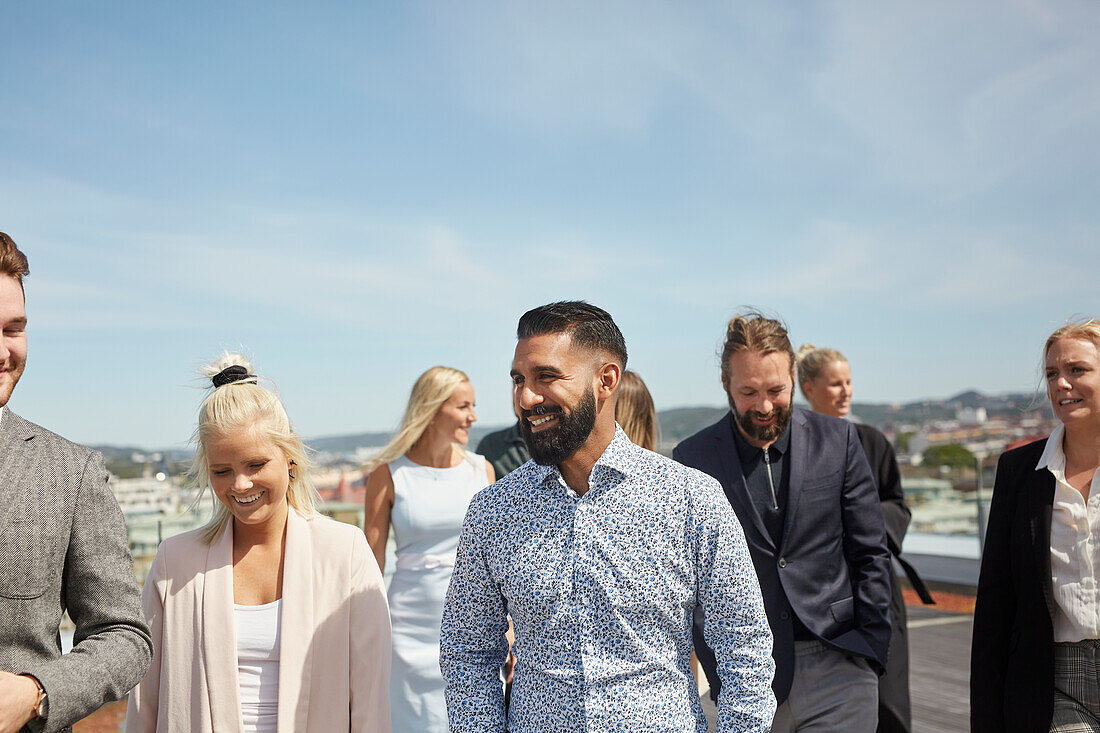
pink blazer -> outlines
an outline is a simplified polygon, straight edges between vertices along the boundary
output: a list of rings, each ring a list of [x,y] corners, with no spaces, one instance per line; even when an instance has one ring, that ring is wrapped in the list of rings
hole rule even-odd
[[[322,517],[307,520],[291,509],[288,517],[284,565],[278,703],[278,733],[349,731],[357,733],[389,733],[390,626],[383,577],[360,529]],[[153,639],[154,653],[149,672],[129,696],[126,732],[224,733],[242,730],[237,669],[232,573],[232,522],[212,546],[202,543],[197,529],[171,538],[161,544],[143,589],[143,603]]]

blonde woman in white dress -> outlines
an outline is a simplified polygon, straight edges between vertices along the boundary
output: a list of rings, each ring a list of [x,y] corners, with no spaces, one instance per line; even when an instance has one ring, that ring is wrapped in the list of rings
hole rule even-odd
[[[484,458],[466,450],[470,428],[476,419],[474,390],[466,375],[455,368],[436,366],[422,374],[413,387],[403,421],[391,443],[366,467],[366,535],[380,568],[384,569],[386,544],[391,524],[396,542],[396,566],[388,591],[393,634],[393,647],[390,701],[394,730],[430,733],[449,731],[444,696],[444,683],[439,668],[439,637],[443,606],[465,513],[474,494],[495,480],[493,468]]]

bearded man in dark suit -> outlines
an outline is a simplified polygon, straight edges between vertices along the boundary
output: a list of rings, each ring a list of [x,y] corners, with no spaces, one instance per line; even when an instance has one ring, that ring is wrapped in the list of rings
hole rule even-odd
[[[730,403],[730,414],[676,446],[674,459],[718,478],[744,529],[774,639],[773,654],[777,668],[772,686],[779,705],[773,724],[773,733],[802,729],[874,731],[877,719],[877,676],[883,672],[889,640],[890,562],[877,490],[853,424],[793,407],[795,355],[783,323],[751,311],[730,320],[722,357],[722,382]],[[695,648],[716,697],[719,684],[712,655],[697,632]],[[705,609],[695,617],[696,630],[700,629]]]
[[[135,581],[123,517],[108,484],[100,454],[70,442],[19,417],[6,406],[24,370],[27,351],[25,300],[22,281],[29,271],[26,257],[7,235],[0,232],[0,507],[0,697],[0,731],[63,731],[105,703],[122,698],[145,674],[153,652]],[[66,610],[75,625],[74,646],[69,655],[61,656],[59,626]]]

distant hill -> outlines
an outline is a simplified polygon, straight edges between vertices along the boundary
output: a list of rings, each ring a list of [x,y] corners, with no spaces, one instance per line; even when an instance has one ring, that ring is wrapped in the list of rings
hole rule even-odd
[[[361,447],[382,447],[386,445],[391,437],[391,433],[372,432],[335,436],[312,438],[306,440],[307,445],[315,451],[326,451],[338,453],[351,453]]]
[[[312,450],[339,453],[351,453],[360,448],[381,448],[387,445],[392,436],[390,432],[370,432],[348,435],[307,438],[306,443]],[[475,447],[484,435],[508,426],[497,426],[479,427],[475,426],[470,429],[470,446]]]
[[[977,391],[969,390],[943,400],[923,400],[902,404],[854,403],[851,410],[860,420],[880,428],[895,428],[900,425],[919,424],[936,420],[952,420],[960,408],[985,408],[989,417],[1014,416],[1039,412],[1050,418],[1050,411],[1045,399],[1031,394],[985,395]],[[671,446],[718,420],[727,410],[727,406],[695,406],[672,408],[658,412],[663,445]],[[360,447],[379,448],[385,445],[391,437],[390,432],[366,432],[353,434],[307,438],[306,442],[314,450],[348,455]],[[94,446],[103,452],[109,463],[117,465],[129,461],[133,454],[151,454],[150,450],[136,447]],[[487,433],[509,427],[505,425],[476,426],[471,429],[470,446],[475,448]],[[163,460],[169,464],[186,461],[191,456],[188,450],[171,449],[160,451]]]
[[[102,453],[106,468],[113,474],[122,478],[134,478],[142,475],[146,468],[153,472],[163,471],[172,475],[180,474],[186,471],[190,464],[193,452],[189,450],[172,449],[160,451],[150,451],[142,448],[127,446],[98,445],[89,447]]]
[[[705,427],[714,423],[728,411],[728,407],[711,407],[702,406],[692,407],[674,408],[658,412],[658,418],[661,430],[661,439],[663,444],[668,445],[677,443]]]
[[[990,396],[971,390],[943,400],[923,400],[902,404],[853,403],[851,411],[863,421],[879,428],[895,426],[901,424],[919,424],[936,420],[955,420],[957,410],[963,408],[985,408],[988,417],[1016,417],[1029,413],[1040,413],[1045,417],[1052,417],[1049,406],[1042,395],[1019,393]]]

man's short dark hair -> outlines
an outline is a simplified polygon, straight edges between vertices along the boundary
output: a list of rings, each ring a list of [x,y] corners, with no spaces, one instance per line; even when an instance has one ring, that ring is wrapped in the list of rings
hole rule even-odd
[[[517,339],[523,339],[546,334],[569,333],[574,344],[583,347],[601,349],[613,355],[621,362],[620,366],[625,369],[627,361],[627,350],[623,336],[610,314],[598,307],[583,301],[559,301],[532,309],[521,316],[517,330]]]
[[[0,274],[15,278],[22,285],[23,278],[29,274],[29,269],[27,257],[17,246],[8,234],[0,232]]]

